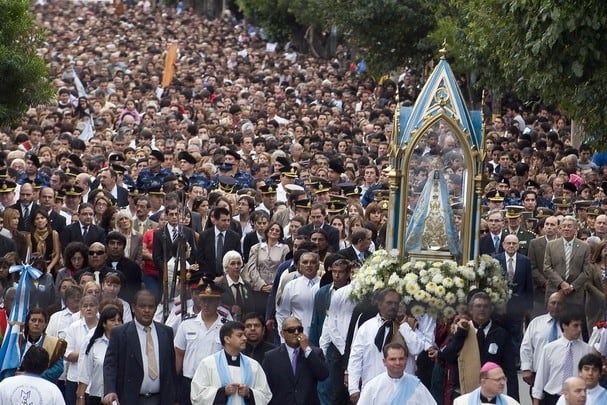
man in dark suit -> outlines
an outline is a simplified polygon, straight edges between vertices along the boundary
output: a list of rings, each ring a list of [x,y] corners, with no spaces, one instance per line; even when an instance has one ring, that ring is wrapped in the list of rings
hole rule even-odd
[[[229,229],[231,219],[229,211],[225,208],[219,207],[215,207],[211,215],[212,221],[214,226],[204,231],[200,236],[198,245],[197,260],[199,267],[199,272],[205,274],[209,274],[215,277],[219,277],[223,276],[222,260],[225,253],[231,250],[241,253],[240,237],[237,233]]]
[[[256,244],[261,242],[264,238],[264,234],[269,224],[270,220],[269,214],[265,211],[259,210],[255,210],[251,215],[251,221],[253,225],[253,231],[247,233],[244,237],[242,245],[243,246],[242,250],[243,258],[245,265],[248,261],[250,251],[252,246]]]
[[[135,293],[143,287],[141,268],[137,263],[125,256],[126,238],[123,234],[117,231],[112,231],[107,236],[107,266],[122,273],[124,280],[122,280],[122,286],[119,297],[128,302],[132,302]]]
[[[502,243],[504,238],[504,233],[503,229],[504,225],[504,219],[501,211],[496,210],[490,212],[487,219],[489,231],[489,233],[481,237],[479,241],[479,246],[480,254],[486,254],[494,256],[499,253],[503,253],[503,247]]]
[[[322,229],[327,235],[328,241],[332,251],[335,252],[339,251],[339,231],[334,227],[325,222],[326,216],[326,206],[323,204],[315,204],[311,210],[309,218],[310,223],[300,228],[298,232],[299,235],[304,235],[309,237],[314,230]]]
[[[352,233],[351,237],[351,241],[352,245],[347,248],[340,250],[338,253],[353,262],[359,262],[361,263],[370,256],[371,256],[371,252],[369,252],[369,248],[371,243],[372,238],[371,231],[367,229],[361,229]]]
[[[318,348],[311,346],[308,337],[303,334],[303,327],[300,320],[290,316],[283,321],[281,334],[286,342],[277,348],[266,353],[262,366],[266,374],[269,386],[274,396],[268,405],[297,404],[315,405],[320,404],[317,392],[317,383],[326,379],[329,373],[322,351]]]
[[[69,243],[75,241],[82,242],[88,246],[95,242],[100,242],[104,245],[106,238],[105,231],[100,227],[92,223],[94,214],[93,206],[87,202],[79,205],[78,212],[79,221],[67,226],[61,235],[61,246],[65,247]]]
[[[62,234],[66,226],[66,219],[60,214],[53,209],[53,207],[55,200],[55,192],[52,188],[48,187],[43,187],[39,194],[39,204],[48,214],[50,223],[53,230],[57,231],[60,236]],[[66,248],[62,245],[62,249]]]
[[[176,204],[170,204],[165,209],[165,215],[167,222],[165,226],[154,231],[153,244],[153,250],[152,254],[153,260],[158,269],[163,269],[164,263],[172,258],[177,257],[178,244],[180,235],[182,234],[191,251],[187,259],[190,264],[194,264],[195,262],[197,248],[194,233],[190,228],[179,225],[180,209]],[[160,273],[162,279],[162,270]]]
[[[99,182],[103,189],[108,192],[116,199],[118,207],[126,207],[129,205],[128,198],[128,190],[125,188],[117,184],[118,180],[117,173],[113,169],[109,168],[103,168],[98,174]]]
[[[510,234],[505,237],[503,244],[505,252],[497,255],[496,258],[499,262],[508,280],[511,292],[511,297],[507,304],[508,330],[511,335],[515,349],[518,353],[522,339],[522,325],[524,316],[533,308],[533,287],[531,265],[529,258],[517,252],[519,248],[519,242],[516,235]]]
[[[31,231],[32,229],[29,219],[30,214],[34,212],[38,209],[38,205],[33,200],[33,186],[29,183],[25,183],[21,186],[19,194],[20,198],[17,202],[9,207],[14,209],[19,212],[19,216],[18,231]]]
[[[104,402],[110,404],[114,401],[123,404],[159,405],[173,404],[175,400],[176,375],[175,354],[173,348],[173,329],[153,320],[157,304],[153,294],[145,289],[136,293],[133,307],[135,320],[113,329],[111,335],[103,366]]]
[[[4,256],[5,254],[9,252],[13,252],[16,250],[15,243],[13,240],[0,234],[0,256]]]

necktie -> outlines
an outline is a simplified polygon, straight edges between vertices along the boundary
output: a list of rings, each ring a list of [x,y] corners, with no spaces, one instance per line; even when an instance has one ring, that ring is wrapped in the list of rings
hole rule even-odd
[[[148,361],[148,375],[150,379],[155,380],[158,376],[158,371],[156,357],[154,347],[153,338],[151,333],[151,329],[148,325],[143,329],[146,333],[146,354]]]
[[[572,251],[571,242],[566,242],[565,245],[565,261],[566,269],[565,276],[565,280],[568,280],[570,273],[570,263]]]
[[[294,375],[296,374],[298,358],[299,350],[299,348],[296,348],[293,352],[292,358],[291,360],[292,370]]]
[[[557,339],[558,337],[558,321],[554,318],[552,318],[552,324],[549,335],[548,340],[548,342],[551,342]]]
[[[216,271],[219,276],[223,273],[222,268],[223,250],[224,242],[224,238],[223,233],[219,233],[218,238],[217,236],[216,257],[215,256],[216,264]]]
[[[175,241],[177,237],[177,229],[178,228],[174,227],[172,233],[172,242],[176,242]]]
[[[83,228],[82,238],[84,242],[86,242],[86,238],[88,234],[88,225],[85,225]]]
[[[243,305],[243,300],[241,292],[241,284],[239,283],[233,284],[236,291],[236,304],[242,307]]]
[[[499,247],[500,237],[496,235],[495,237],[494,235],[494,245],[495,253],[499,253]]]
[[[566,379],[573,376],[573,342],[569,341],[567,345],[567,350],[563,367],[563,380],[562,378],[563,383],[564,383]]]
[[[480,325],[477,330],[477,340],[479,348],[483,353],[485,342],[485,338],[486,340],[484,329],[487,325],[486,324],[484,325]]]
[[[364,261],[364,254],[363,252],[359,252],[358,254],[358,258],[360,261]]]
[[[379,351],[381,352],[385,343],[390,341],[392,337],[392,321],[385,321],[380,327],[376,335],[375,340],[375,344]],[[387,336],[386,334],[386,330],[388,330]]]
[[[508,279],[509,283],[512,283],[515,271],[513,262],[513,258],[511,256],[508,261],[508,269],[507,267]]]
[[[29,206],[26,206],[24,210],[23,217],[23,221],[26,221],[28,219],[30,212]]]
[[[143,222],[139,222],[138,230],[141,235],[143,235],[144,231],[144,226]]]

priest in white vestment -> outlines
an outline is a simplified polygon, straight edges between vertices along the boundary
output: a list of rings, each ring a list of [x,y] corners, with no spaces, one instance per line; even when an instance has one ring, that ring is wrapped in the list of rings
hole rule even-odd
[[[515,399],[503,393],[506,387],[507,379],[503,370],[500,366],[492,362],[487,362],[480,368],[480,387],[469,393],[459,397],[454,400],[454,405],[482,405],[486,404],[507,405],[521,405]]]
[[[416,376],[404,373],[407,362],[407,352],[405,347],[400,343],[394,343],[386,344],[383,349],[383,361],[386,371],[378,375],[369,381],[362,389],[358,403],[366,405],[403,404],[413,404],[436,405],[437,403],[430,393]]]
[[[217,404],[240,405],[251,403],[253,398],[256,405],[267,405],[272,396],[265,374],[259,363],[253,359],[241,354],[246,346],[246,337],[244,333],[244,326],[241,322],[228,321],[220,328],[220,338],[224,349],[203,359],[193,376],[190,397],[193,405],[204,405]]]

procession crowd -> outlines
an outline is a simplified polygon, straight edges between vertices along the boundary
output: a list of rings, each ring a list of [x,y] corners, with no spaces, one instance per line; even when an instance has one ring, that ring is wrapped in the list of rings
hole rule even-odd
[[[337,46],[335,57],[326,60],[299,52],[294,43],[273,44],[262,29],[225,11],[219,19],[208,19],[183,8],[143,2],[124,5],[51,1],[33,6],[32,12],[48,34],[40,54],[48,64],[57,96],[51,104],[32,107],[20,123],[1,130],[0,229],[0,331],[5,338],[13,305],[23,302],[18,272],[8,272],[12,265],[29,264],[43,273],[29,286],[29,310],[17,345],[22,360],[18,368],[1,367],[0,403],[17,403],[25,392],[35,404],[283,404],[385,404],[389,403],[452,404],[518,404],[520,372],[535,404],[607,404],[607,392],[600,384],[605,376],[607,255],[607,162],[588,145],[572,146],[568,117],[549,105],[529,110],[516,101],[505,101],[503,110],[485,114],[485,184],[479,250],[498,259],[512,292],[504,314],[495,312],[489,294],[479,290],[469,291],[467,310],[448,320],[410,314],[403,291],[378,290],[370,303],[352,300],[350,278],[376,250],[385,247],[388,210],[389,144],[394,138],[394,115],[399,104],[412,106],[425,80],[424,74],[408,67],[376,82],[343,44]],[[409,168],[407,206],[412,211],[437,159],[441,162],[450,190],[453,216],[459,230],[467,225],[461,187],[465,169],[461,142],[446,126],[431,129],[413,146],[415,164]]]

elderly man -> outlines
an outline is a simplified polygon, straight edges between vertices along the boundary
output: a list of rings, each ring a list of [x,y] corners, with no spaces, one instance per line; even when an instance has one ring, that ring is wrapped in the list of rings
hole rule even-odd
[[[480,368],[480,387],[470,393],[460,396],[454,400],[454,405],[478,405],[492,403],[507,405],[518,405],[519,402],[507,395],[503,394],[506,384],[507,378],[502,369],[498,364],[491,362],[487,362]]]
[[[547,278],[546,292],[547,296],[556,291],[560,291],[565,295],[564,305],[576,310],[583,310],[585,286],[592,272],[590,247],[583,241],[576,238],[578,227],[577,218],[567,215],[561,222],[560,229],[561,238],[548,242],[545,253],[544,264],[544,272]]]
[[[400,404],[416,403],[427,405],[436,404],[435,400],[430,393],[416,376],[405,373],[405,368],[407,356],[407,350],[405,346],[400,343],[390,343],[383,348],[383,363],[386,369],[385,372],[373,378],[362,390],[359,403],[367,405]]]

